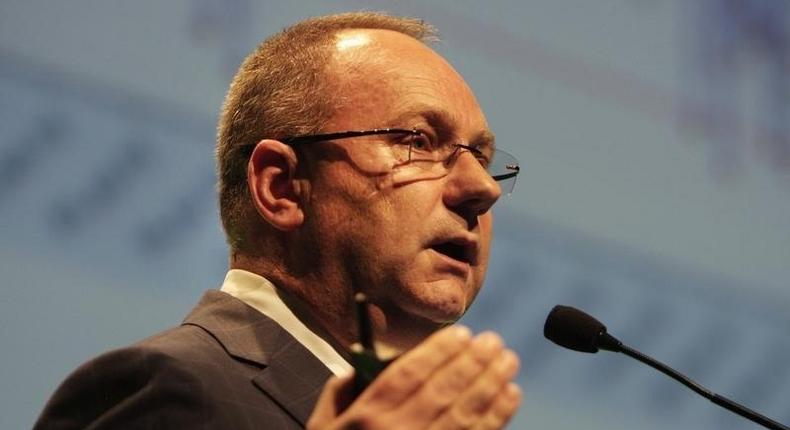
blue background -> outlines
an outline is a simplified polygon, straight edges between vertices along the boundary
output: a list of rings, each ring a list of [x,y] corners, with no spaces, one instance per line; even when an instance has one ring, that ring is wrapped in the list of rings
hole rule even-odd
[[[583,307],[604,321],[618,338],[682,370],[704,384],[785,423],[790,423],[790,108],[790,2],[717,0],[647,2],[634,0],[570,1],[337,1],[274,2],[189,0],[158,2],[3,0],[0,4],[0,267],[4,283],[0,303],[0,428],[29,428],[49,395],[71,370],[92,356],[178,323],[205,289],[219,286],[228,260],[215,205],[213,151],[216,118],[227,84],[244,55],[266,36],[299,19],[318,14],[364,8],[419,16],[438,26],[443,40],[437,47],[468,79],[488,116],[500,144],[521,159],[523,169],[514,193],[498,205],[494,256],[485,289],[464,321],[477,330],[495,329],[522,355],[525,402],[512,428],[593,429],[739,429],[753,426],[645,367],[615,354],[583,355],[560,349],[541,338],[544,316],[557,302]]]

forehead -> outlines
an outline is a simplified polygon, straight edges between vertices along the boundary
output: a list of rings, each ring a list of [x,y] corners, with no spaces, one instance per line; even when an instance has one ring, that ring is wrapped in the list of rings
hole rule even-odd
[[[330,69],[336,82],[336,114],[332,124],[339,129],[351,129],[363,127],[406,126],[401,122],[435,114],[439,114],[450,121],[454,127],[462,128],[487,129],[486,120],[471,90],[463,79],[447,61],[421,42],[403,34],[387,30],[347,30],[337,34],[332,65]]]

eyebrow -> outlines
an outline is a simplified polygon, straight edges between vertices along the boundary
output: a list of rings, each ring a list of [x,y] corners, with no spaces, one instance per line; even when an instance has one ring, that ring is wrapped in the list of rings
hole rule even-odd
[[[438,110],[431,108],[422,109],[418,108],[409,110],[397,117],[396,122],[397,126],[401,126],[405,123],[416,118],[422,118],[439,134],[440,138],[449,138],[455,135],[454,131],[456,127],[451,114],[444,110]],[[495,135],[490,129],[486,128],[474,134],[467,144],[474,147],[496,149]]]

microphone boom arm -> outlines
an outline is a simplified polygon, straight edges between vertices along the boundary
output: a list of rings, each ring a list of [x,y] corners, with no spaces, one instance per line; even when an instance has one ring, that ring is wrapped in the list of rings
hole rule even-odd
[[[580,310],[567,306],[558,305],[549,313],[544,326],[544,336],[555,343],[566,348],[582,352],[595,353],[600,349],[622,353],[643,363],[674,379],[713,403],[767,428],[773,430],[790,430],[790,428],[730,399],[715,393],[668,366],[626,345],[608,333],[606,327],[600,321]]]
[[[670,367],[638,351],[620,343],[620,347],[618,351],[645,364],[674,379],[698,394],[708,399],[713,403],[767,428],[773,430],[790,430],[790,428],[759,413],[745,406],[716,393],[708,389]]]

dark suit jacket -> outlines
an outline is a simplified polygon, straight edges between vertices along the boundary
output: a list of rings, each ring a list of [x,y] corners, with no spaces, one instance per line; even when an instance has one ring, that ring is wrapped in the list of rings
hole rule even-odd
[[[323,364],[276,323],[234,297],[218,291],[208,291],[181,325],[128,347],[107,353],[84,364],[65,380],[49,401],[35,425],[35,429],[299,429],[304,427],[325,382],[331,374]]]

